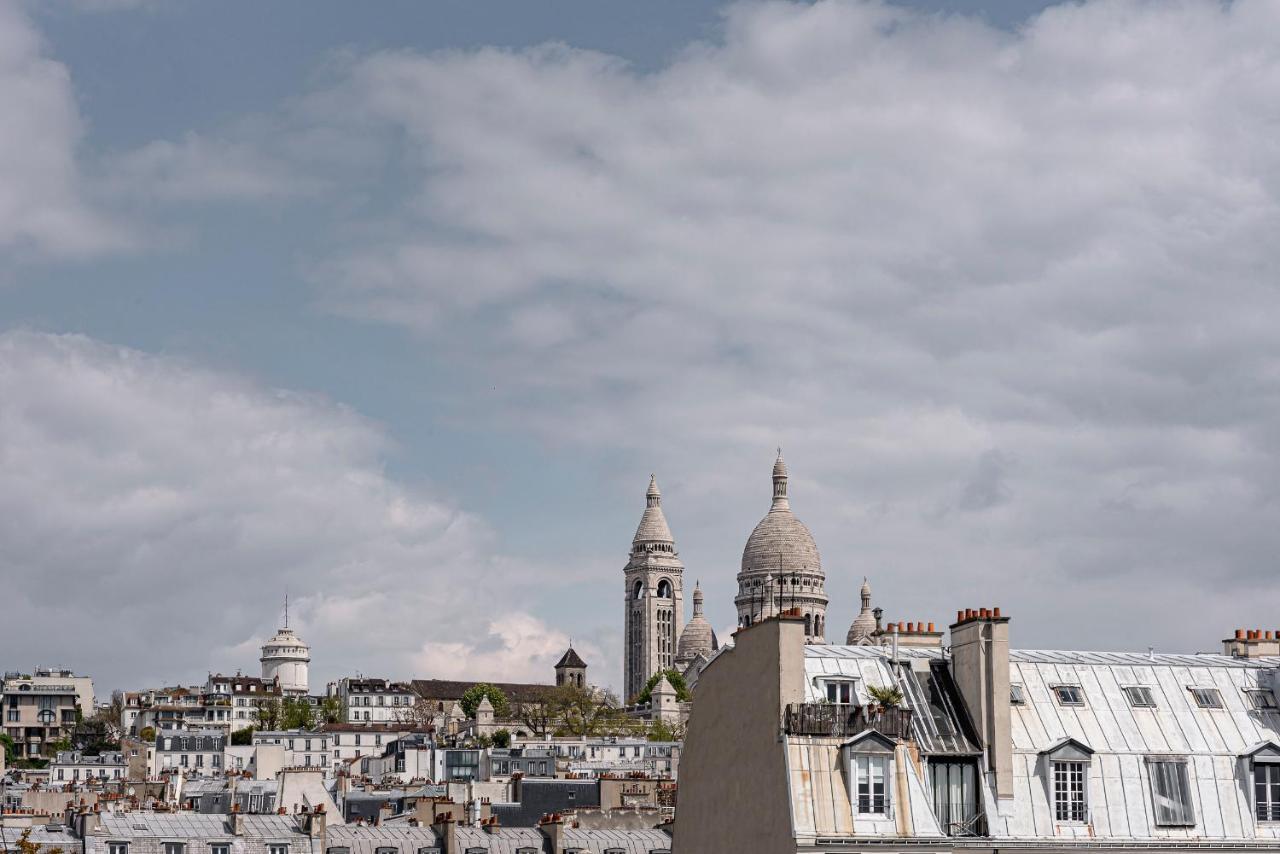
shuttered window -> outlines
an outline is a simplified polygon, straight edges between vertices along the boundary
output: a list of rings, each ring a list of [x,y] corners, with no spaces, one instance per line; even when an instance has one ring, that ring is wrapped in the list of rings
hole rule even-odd
[[[1158,826],[1195,826],[1195,820],[1187,766],[1184,760],[1149,759],[1147,764],[1150,775],[1155,821]]]
[[[1153,693],[1149,687],[1143,686],[1130,686],[1123,689],[1123,690],[1131,706],[1137,708],[1154,708],[1156,704]]]
[[[1204,688],[1190,687],[1189,689],[1199,707],[1209,709],[1222,709],[1223,705],[1220,692],[1214,688]]]

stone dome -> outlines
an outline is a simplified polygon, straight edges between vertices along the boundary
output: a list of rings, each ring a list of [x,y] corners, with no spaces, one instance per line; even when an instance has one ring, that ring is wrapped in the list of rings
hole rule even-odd
[[[703,614],[703,595],[697,583],[693,595],[693,615],[681,633],[678,645],[677,661],[690,661],[700,654],[707,658],[716,649],[717,643],[713,629]]]
[[[871,637],[876,629],[876,620],[871,608],[871,588],[868,581],[865,577],[860,593],[861,597],[861,608],[860,612],[853,621],[846,636],[846,643],[852,646]]]
[[[638,550],[643,551],[646,546],[668,546],[663,551],[673,551],[673,538],[661,506],[661,494],[656,482],[656,476],[652,475],[646,495],[646,507],[633,539],[633,553]]]
[[[756,525],[745,545],[741,562],[741,573],[802,574],[822,574],[821,560],[815,541],[806,526],[792,513],[787,496],[787,469],[780,453],[773,469],[774,493],[772,506],[764,518]]]

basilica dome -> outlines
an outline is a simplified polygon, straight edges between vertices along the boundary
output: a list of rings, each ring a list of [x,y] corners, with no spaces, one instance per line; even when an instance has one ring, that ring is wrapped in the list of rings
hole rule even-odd
[[[786,489],[788,476],[785,462],[779,454],[773,468],[774,496],[770,510],[754,529],[748,539],[743,552],[741,566],[741,574],[771,574],[775,576],[798,574],[820,574],[822,570],[820,557],[815,541],[807,528],[791,511]]]
[[[685,626],[680,636],[678,646],[677,662],[682,664],[692,661],[698,654],[708,659],[718,646],[713,629],[703,613],[703,595],[700,589],[700,585],[696,584],[693,594],[693,616]]]

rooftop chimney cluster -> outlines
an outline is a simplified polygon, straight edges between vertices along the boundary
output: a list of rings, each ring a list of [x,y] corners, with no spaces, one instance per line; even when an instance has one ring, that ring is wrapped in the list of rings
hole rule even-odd
[[[984,607],[976,609],[963,609],[957,611],[957,617],[955,625],[959,625],[976,620],[1000,619],[1004,619],[1001,614],[1001,609],[998,607],[988,608]]]
[[[904,622],[888,623],[886,631],[890,633],[896,631],[903,634],[935,633],[935,624],[931,622],[926,623],[922,621],[918,622]]]

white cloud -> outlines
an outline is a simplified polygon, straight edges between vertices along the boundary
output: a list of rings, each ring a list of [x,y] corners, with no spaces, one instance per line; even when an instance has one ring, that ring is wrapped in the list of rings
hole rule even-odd
[[[438,678],[459,679],[464,680],[482,678],[498,681],[524,681],[532,674],[540,681],[547,681],[547,663],[558,661],[572,639],[563,630],[550,627],[541,619],[524,612],[510,612],[491,617],[483,630],[472,614],[472,627],[448,640],[425,642],[413,659],[415,672],[436,674]],[[574,639],[575,649],[589,661],[604,661],[599,648]]]
[[[130,242],[126,232],[93,211],[85,200],[76,161],[76,148],[83,131],[67,67],[47,56],[41,38],[16,2],[0,0],[0,102],[3,106],[3,119],[0,123],[0,249],[17,248],[58,255],[80,255],[123,246]]]
[[[354,63],[346,85],[315,98],[355,125],[387,127],[409,139],[408,202],[375,238],[338,253],[317,275],[340,310],[431,333],[430,344],[504,389],[499,415],[557,442],[602,447],[667,471],[691,516],[672,522],[702,559],[712,619],[724,619],[736,549],[767,496],[767,449],[780,440],[792,452],[798,507],[820,537],[839,602],[832,627],[851,617],[860,575],[873,575],[880,595],[935,615],[999,595],[1036,642],[1081,642],[1046,589],[1098,599],[1083,617],[1096,641],[1122,645],[1135,630],[1159,645],[1208,646],[1229,626],[1190,626],[1154,612],[1135,622],[1128,610],[1155,585],[1188,586],[1220,613],[1233,600],[1243,621],[1280,602],[1251,594],[1274,560],[1280,347],[1269,320],[1280,312],[1274,272],[1280,268],[1280,153],[1274,94],[1280,86],[1280,6],[1268,0],[1153,2],[1101,0],[1052,8],[1012,34],[961,16],[918,15],[875,2],[749,3],[728,8],[722,40],[692,46],[659,72],[641,73],[612,57],[555,45],[525,51],[383,52]],[[1102,594],[1112,578],[1126,579],[1129,600]]]
[[[227,138],[211,138],[189,132],[179,141],[157,140],[103,161],[104,189],[116,198],[138,198],[169,202],[257,201],[287,198],[315,191],[316,183],[302,178],[285,161],[265,154],[252,144]]]
[[[515,601],[529,601],[531,584],[555,591],[555,579],[528,560],[515,565],[501,555],[487,526],[448,501],[394,481],[382,471],[389,444],[378,428],[350,411],[321,399],[264,388],[170,358],[110,347],[82,337],[13,332],[0,335],[0,569],[5,582],[9,635],[5,654],[14,661],[64,661],[94,676],[107,688],[149,680],[199,679],[207,669],[256,668],[256,646],[275,629],[285,589],[290,592],[291,622],[312,645],[316,681],[361,671],[400,677],[436,675],[415,652],[456,636],[474,644],[473,613],[505,613]],[[516,613],[498,631],[519,649],[460,649],[444,664],[482,674],[492,664],[496,677],[548,681],[563,637]],[[460,579],[485,578],[483,589]]]

